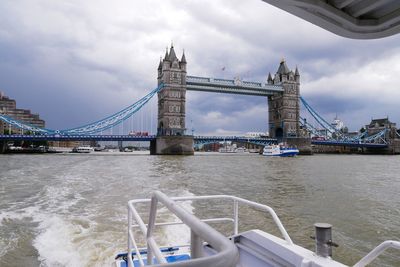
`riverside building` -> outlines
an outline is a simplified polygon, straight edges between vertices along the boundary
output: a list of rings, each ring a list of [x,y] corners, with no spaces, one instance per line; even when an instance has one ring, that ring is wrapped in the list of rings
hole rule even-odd
[[[2,92],[0,92],[0,114],[8,116],[12,118],[37,127],[44,128],[45,126],[45,121],[39,118],[39,114],[33,114],[30,110],[26,109],[21,109],[16,107],[16,100],[12,99],[7,96]],[[11,132],[16,133],[21,133],[21,130],[13,127],[1,121],[0,122],[0,134],[7,133],[11,130]]]

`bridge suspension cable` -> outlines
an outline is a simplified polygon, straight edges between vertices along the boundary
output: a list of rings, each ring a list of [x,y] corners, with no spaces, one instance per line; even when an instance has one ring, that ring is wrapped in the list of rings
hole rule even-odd
[[[307,121],[305,118],[301,117],[300,116],[300,121],[299,121],[302,126],[306,127],[308,131],[317,136],[320,134],[318,129],[308,122]]]
[[[330,135],[334,134],[338,137],[341,137],[343,134],[339,131],[337,130],[321,116],[306,102],[304,98],[300,96],[300,99],[303,105],[306,109],[312,116],[323,129],[324,129],[331,134]],[[313,127],[314,129],[316,128],[314,127]]]
[[[62,130],[54,130],[36,127],[31,125],[12,118],[6,115],[0,114],[0,120],[16,128],[34,132],[41,134],[50,135],[58,134],[63,135],[76,135],[91,134],[104,131],[104,130],[111,129],[112,131],[112,127],[119,124],[129,118],[138,111],[156,94],[163,88],[163,84],[161,84],[153,90],[148,94],[133,104],[118,112],[101,120],[83,126],[70,129]]]
[[[306,128],[309,132],[315,136],[321,136],[326,138],[327,143],[333,143],[331,142],[342,143],[377,144],[387,144],[386,136],[388,129],[386,128],[372,135],[368,136],[368,131],[361,132],[354,136],[348,136],[335,128],[330,124],[321,116],[307,103],[303,97],[300,97],[301,102],[308,112],[322,128],[323,130],[322,132],[314,126],[307,121],[304,117],[300,117],[299,123]],[[318,140],[319,144],[324,141]],[[321,133],[326,130],[326,134]]]
[[[87,125],[71,129],[65,130],[60,131],[61,134],[90,134],[99,132],[110,128],[114,126],[131,117],[135,113],[141,109],[151,98],[163,88],[163,84],[160,84],[157,88],[152,91],[147,95],[135,103],[128,107],[106,118]]]
[[[52,133],[55,131],[48,129],[44,128],[40,128],[14,119],[6,115],[2,114],[0,114],[0,120],[8,124],[11,132],[11,127],[18,128],[22,130],[24,130],[38,133],[43,134],[47,134]]]

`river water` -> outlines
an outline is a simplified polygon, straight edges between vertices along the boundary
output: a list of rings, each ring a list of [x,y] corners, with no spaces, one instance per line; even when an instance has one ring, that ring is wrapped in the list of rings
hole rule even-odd
[[[0,266],[110,266],[116,253],[126,250],[126,204],[129,199],[149,197],[152,191],[161,190],[171,196],[230,194],[266,204],[274,208],[294,242],[309,249],[314,249],[310,236],[314,234],[313,223],[326,222],[333,224],[333,238],[340,246],[334,249],[334,258],[346,264],[353,264],[382,241],[389,239],[400,240],[400,156],[328,155],[301,156],[294,158],[268,158],[257,155],[227,155],[215,153],[183,157],[124,154],[93,153],[88,155],[59,154],[55,155],[0,155]],[[255,227],[279,234],[265,214],[240,207],[241,231]],[[203,218],[214,215],[228,214],[232,209],[223,203],[206,204],[187,202],[185,206]],[[160,236],[161,242],[184,241],[188,239],[187,232],[174,226]],[[389,251],[372,266],[400,266],[400,251]],[[223,226],[218,226],[221,231],[229,231]]]

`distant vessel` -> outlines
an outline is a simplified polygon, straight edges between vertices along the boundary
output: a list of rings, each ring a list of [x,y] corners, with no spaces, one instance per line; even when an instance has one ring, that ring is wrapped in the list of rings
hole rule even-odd
[[[220,148],[219,148],[218,152],[221,153],[237,153],[236,148],[232,146],[225,146]]]
[[[288,147],[283,144],[278,144],[280,145],[269,145],[264,147],[263,154],[265,156],[272,156],[289,157],[297,155],[299,152],[298,148]]]
[[[248,150],[250,154],[251,153],[260,153],[260,149],[257,148],[253,148]]]
[[[82,146],[80,147],[75,147],[72,149],[72,153],[90,153],[94,151],[95,150],[91,147]]]
[[[236,153],[246,153],[249,151],[244,147],[240,147],[236,149]]]

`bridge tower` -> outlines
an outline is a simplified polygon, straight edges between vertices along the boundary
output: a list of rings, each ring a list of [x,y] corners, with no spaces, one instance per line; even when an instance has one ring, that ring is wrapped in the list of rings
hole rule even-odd
[[[177,135],[183,136],[185,133],[185,113],[186,91],[186,60],[184,52],[180,61],[175,54],[173,45],[172,45],[168,54],[168,48],[164,58],[159,64],[158,71],[158,86],[162,83],[164,84],[164,88],[158,93],[158,135],[163,135],[172,136]]]
[[[297,66],[295,72],[289,70],[284,59],[281,60],[278,70],[272,80],[271,74],[268,75],[268,84],[280,84],[284,90],[283,93],[278,93],[268,98],[269,120],[269,133],[272,138],[276,138],[279,140],[286,140],[292,138],[296,138],[300,137],[300,128],[299,124],[300,112],[300,76]]]
[[[186,130],[185,121],[186,89],[186,66],[187,64],[184,52],[180,61],[176,55],[172,44],[170,49],[166,51],[164,58],[160,60],[158,68],[158,85],[163,84],[163,88],[158,94],[158,105],[157,138],[151,146],[151,154],[191,155],[194,153],[193,146],[193,137],[185,135]]]

